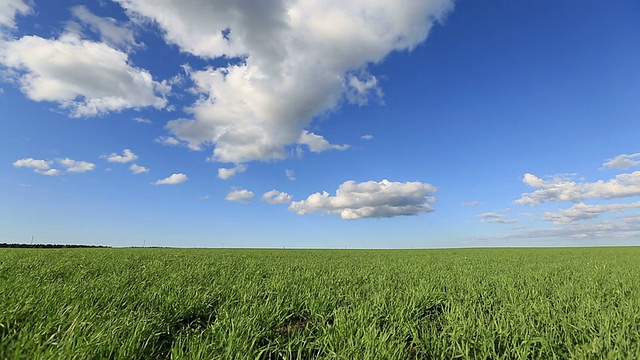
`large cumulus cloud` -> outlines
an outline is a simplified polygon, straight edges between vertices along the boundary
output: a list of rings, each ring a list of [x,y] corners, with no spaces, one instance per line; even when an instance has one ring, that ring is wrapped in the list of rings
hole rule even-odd
[[[380,62],[392,51],[410,50],[425,40],[434,23],[441,20],[452,7],[451,0],[348,1],[273,1],[251,0],[231,2],[219,0],[117,0],[128,12],[131,17],[143,21],[153,21],[162,29],[166,41],[178,46],[181,51],[209,60],[224,57],[228,65],[188,71],[199,99],[188,109],[190,116],[172,121],[166,126],[174,136],[188,143],[192,149],[214,144],[213,158],[218,161],[239,163],[254,160],[282,159],[288,156],[287,145],[309,146],[311,151],[339,150],[347,148],[343,145],[334,145],[320,135],[307,131],[313,118],[336,107],[344,100],[364,105],[368,98],[383,96],[376,77],[370,74],[369,65]]]

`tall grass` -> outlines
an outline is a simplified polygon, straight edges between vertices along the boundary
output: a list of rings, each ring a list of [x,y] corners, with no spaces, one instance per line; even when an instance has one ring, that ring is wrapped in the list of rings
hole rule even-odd
[[[380,251],[357,250],[109,249],[0,249],[0,358],[13,359],[53,358],[60,359],[86,359],[97,358],[256,359],[404,359],[563,358],[640,358],[640,248],[566,249],[487,249]]]

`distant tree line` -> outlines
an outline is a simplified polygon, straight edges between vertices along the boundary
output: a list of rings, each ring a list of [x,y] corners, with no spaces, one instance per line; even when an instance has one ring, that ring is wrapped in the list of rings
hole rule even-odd
[[[55,248],[109,248],[109,246],[89,245],[85,245],[63,244],[30,244],[8,243],[0,243],[0,248],[46,248],[50,249]]]

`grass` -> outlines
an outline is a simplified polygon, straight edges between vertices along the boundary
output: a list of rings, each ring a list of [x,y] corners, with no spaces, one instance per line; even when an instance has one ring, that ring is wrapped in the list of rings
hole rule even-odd
[[[541,249],[373,250],[108,249],[0,249],[0,359],[94,359],[103,358],[132,359],[443,359],[525,358],[640,359],[640,248]]]

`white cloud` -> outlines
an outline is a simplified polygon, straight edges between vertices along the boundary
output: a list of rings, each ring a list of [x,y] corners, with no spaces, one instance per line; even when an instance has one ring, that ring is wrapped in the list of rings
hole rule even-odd
[[[336,196],[330,196],[327,192],[311,194],[306,200],[291,203],[289,210],[301,215],[307,214],[319,211],[338,215],[342,218],[348,220],[366,218],[372,218],[391,217],[403,215],[416,215],[421,213],[433,211],[429,203],[436,202],[431,194],[437,191],[436,187],[428,183],[414,182],[391,182],[383,179],[381,182],[371,181],[359,183],[351,180],[341,184],[336,192]]]
[[[362,135],[361,138],[362,139],[366,140],[370,140],[374,138],[374,136],[370,134],[364,134],[366,135]]]
[[[134,161],[139,157],[135,154],[129,149],[124,149],[123,154],[124,155],[120,155],[116,153],[113,153],[107,156],[106,159],[109,162],[122,163],[126,163]]]
[[[516,223],[520,220],[516,219],[504,219],[500,218],[502,219],[492,219],[487,221],[487,223],[491,223],[506,224],[511,224]]]
[[[381,1],[357,0],[346,2],[300,0],[284,1],[256,1],[231,2],[220,0],[117,0],[128,12],[132,18],[153,21],[162,29],[167,42],[177,45],[181,51],[209,60],[225,58],[228,65],[196,71],[184,68],[195,85],[194,91],[201,96],[189,109],[191,117],[169,122],[167,128],[171,133],[194,149],[214,145],[213,159],[224,162],[242,163],[253,160],[281,159],[288,156],[287,146],[311,142],[306,131],[314,118],[338,107],[345,99],[358,102],[382,95],[377,79],[369,73],[369,66],[383,61],[387,55],[395,51],[410,51],[425,40],[432,26],[441,20],[453,7],[453,0],[415,0]]]
[[[62,175],[62,170],[51,168],[53,162],[46,160],[40,160],[31,158],[19,159],[13,163],[13,167],[20,167],[33,168],[36,173],[43,175],[53,176]],[[67,168],[66,171],[72,173],[81,173],[91,171],[95,169],[95,164],[84,161],[78,161],[67,158],[55,159],[60,164]]]
[[[147,173],[150,171],[149,168],[142,166],[140,166],[136,164],[132,164],[129,168],[132,172],[132,173],[137,175],[138,174]]]
[[[538,189],[531,193],[524,193],[521,198],[515,201],[516,204],[525,205],[538,205],[546,201],[569,201],[576,202],[588,199],[599,198],[605,199],[618,198],[640,195],[640,171],[637,172],[620,174],[613,179],[607,181],[599,180],[595,182],[585,182],[577,183],[573,181],[559,177],[547,181],[528,173],[524,175],[523,182],[532,187]]]
[[[242,164],[238,164],[236,167],[232,168],[219,168],[218,171],[218,177],[225,180],[230,178],[233,177],[239,173],[246,171],[247,167],[247,166]]]
[[[292,195],[290,195],[284,192],[281,192],[276,190],[272,190],[263,194],[261,200],[270,204],[286,204],[291,203],[292,199]]]
[[[478,201],[472,201],[464,203],[463,202],[462,206],[469,207],[478,206],[482,205],[482,203]]]
[[[173,185],[180,184],[185,182],[189,179],[188,178],[185,174],[179,173],[175,173],[168,177],[160,180],[155,181],[153,184],[156,185]]]
[[[245,204],[250,202],[253,197],[254,197],[254,193],[252,191],[244,189],[235,189],[237,190],[233,190],[228,193],[225,199],[228,201],[236,202]]]
[[[136,46],[139,46],[135,40],[133,31],[130,25],[126,24],[119,24],[117,20],[109,17],[100,17],[95,15],[88,10],[86,6],[80,5],[72,8],[72,14],[86,26],[99,35],[102,42],[103,42],[114,48],[121,49],[127,51]]]
[[[67,168],[66,171],[73,173],[82,173],[95,170],[95,164],[89,162],[73,160],[68,158],[64,158],[62,159],[56,159],[58,163],[59,163]]]
[[[632,154],[623,154],[611,159],[607,159],[603,164],[603,168],[604,167],[611,169],[624,169],[640,165],[640,153],[636,153]]]
[[[317,153],[329,150],[345,150],[349,148],[349,145],[337,145],[331,144],[322,136],[309,132],[305,130],[301,135],[298,141],[299,144],[304,144],[309,146],[310,151]]]
[[[296,180],[294,171],[289,169],[285,169],[285,174],[288,179],[292,181],[294,181]]]
[[[545,239],[561,241],[565,241],[568,239],[595,239],[605,241],[610,241],[616,239],[637,239],[640,235],[640,215],[633,215],[618,218],[612,221],[580,223],[574,222],[560,225],[556,227],[543,229],[536,229],[497,236],[496,239]]]
[[[476,216],[482,218],[480,219],[485,219],[500,218],[505,216],[506,215],[495,213],[497,212],[488,212],[484,213],[476,215]]]
[[[381,102],[384,95],[383,91],[379,86],[377,78],[369,74],[362,74],[360,77],[353,74],[349,74],[346,79],[346,96],[349,102],[362,106],[367,105],[370,98],[372,98]]]
[[[0,27],[15,28],[15,16],[18,14],[27,15],[31,10],[30,5],[31,1],[17,0],[2,0],[0,3]]]
[[[24,167],[37,169],[42,170],[46,170],[50,169],[52,163],[49,161],[45,160],[41,160],[30,158],[25,158],[15,161],[12,165],[15,167]]]
[[[35,168],[34,172],[42,175],[51,176],[57,176],[63,174],[61,173],[63,172],[58,169],[52,169],[54,168],[46,170],[36,169]]]
[[[150,124],[153,122],[150,120],[145,118],[139,117],[135,117],[133,120],[136,122],[141,123]]]
[[[154,141],[163,145],[174,146],[180,145],[180,140],[170,136],[161,136],[157,138]]]
[[[496,212],[488,212],[476,215],[476,216],[482,219],[478,223],[490,223],[507,224],[511,224],[519,222],[517,219],[509,219],[505,214],[501,214]],[[505,210],[510,212],[510,209]]]
[[[137,109],[150,106],[159,109],[166,107],[166,94],[171,90],[169,85],[155,81],[148,71],[131,66],[127,54],[112,48],[105,44],[81,39],[76,34],[66,33],[58,39],[46,39],[36,36],[25,36],[17,40],[7,42],[0,46],[0,63],[16,71],[23,92],[33,101],[50,101],[59,103],[61,108],[69,110],[72,117],[84,117],[100,115],[113,111],[120,111],[126,109]]]
[[[545,212],[542,219],[546,221],[551,221],[557,224],[562,224],[574,222],[580,220],[584,220],[594,218],[606,213],[613,213],[635,208],[640,208],[640,202],[634,202],[636,203],[624,204],[589,205],[582,203],[576,204],[568,209],[561,209],[556,212]]]

